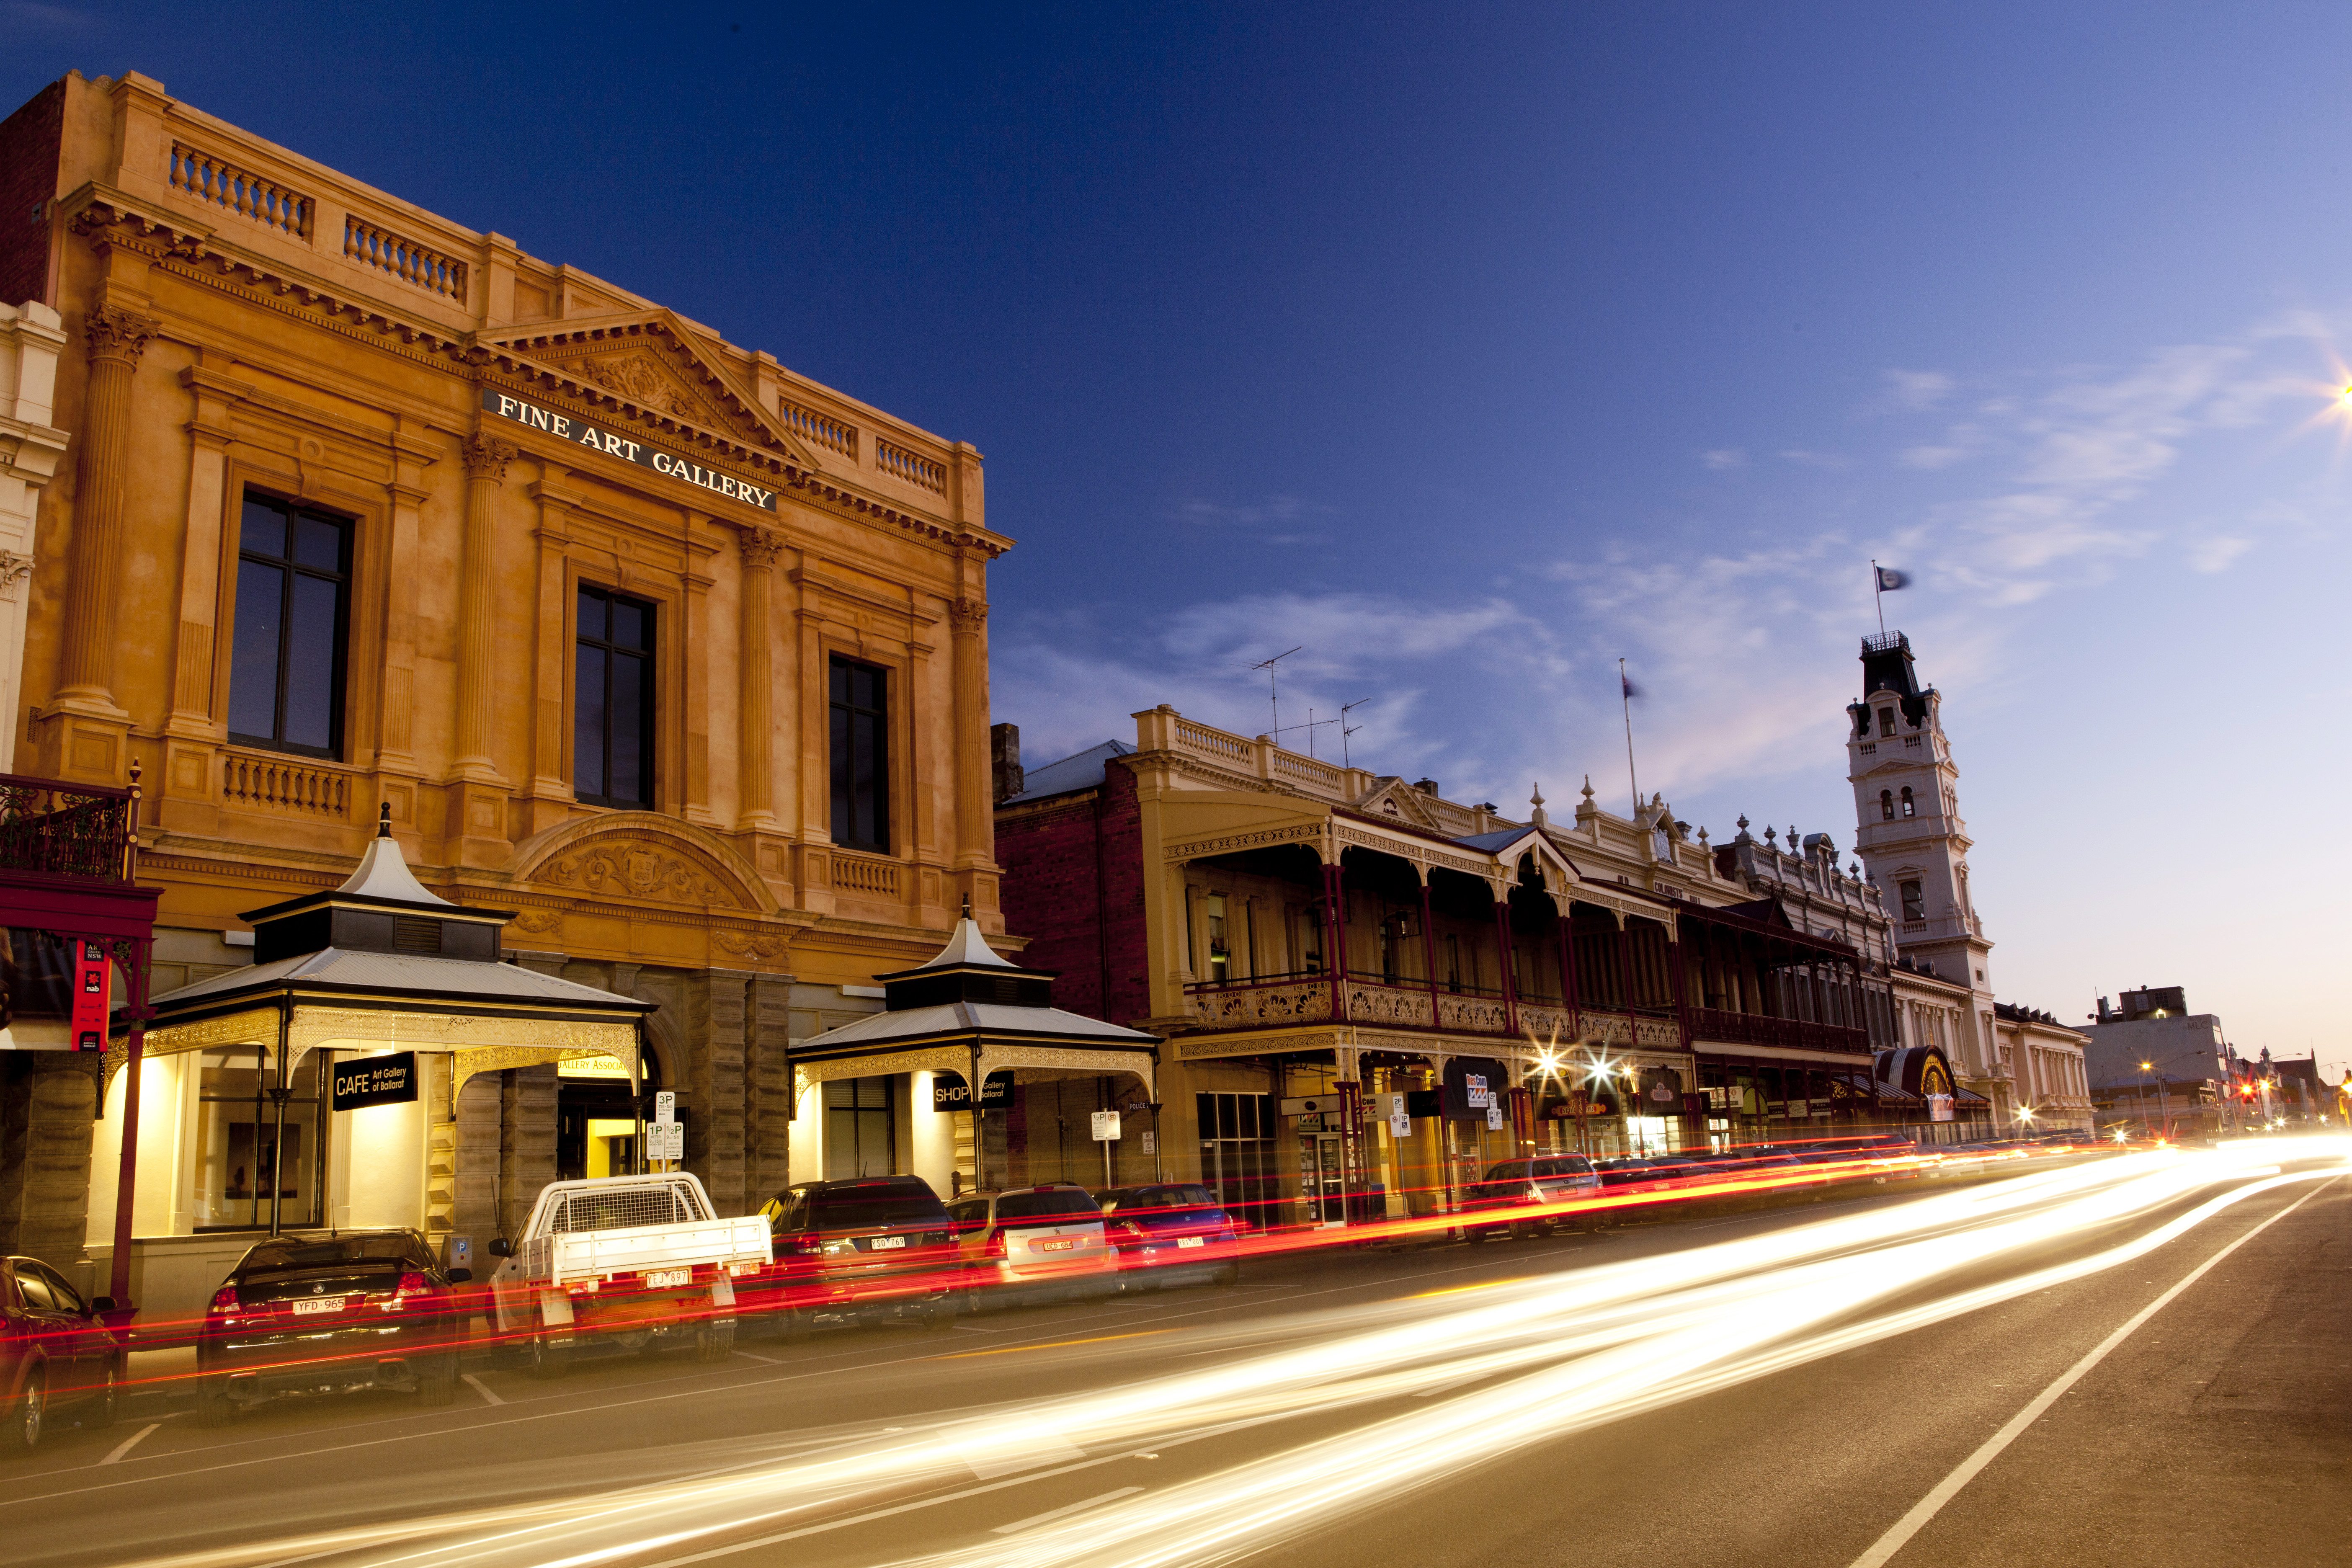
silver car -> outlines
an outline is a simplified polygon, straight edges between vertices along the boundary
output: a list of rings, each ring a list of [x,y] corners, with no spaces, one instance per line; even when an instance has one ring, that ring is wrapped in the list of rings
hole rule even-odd
[[[1099,1300],[1118,1289],[1118,1265],[1098,1205],[1085,1189],[1066,1183],[1047,1184],[963,1197],[948,1204],[977,1307],[1016,1298],[1076,1297]]]

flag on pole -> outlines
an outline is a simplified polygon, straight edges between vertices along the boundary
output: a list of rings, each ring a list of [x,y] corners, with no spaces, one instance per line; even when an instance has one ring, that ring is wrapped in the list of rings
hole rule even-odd
[[[1909,574],[1896,569],[1874,566],[1877,590],[1881,592],[1895,591],[1907,587],[1912,580]]]
[[[1621,669],[1621,683],[1623,699],[1628,701],[1644,697],[1643,689],[1631,681]]]

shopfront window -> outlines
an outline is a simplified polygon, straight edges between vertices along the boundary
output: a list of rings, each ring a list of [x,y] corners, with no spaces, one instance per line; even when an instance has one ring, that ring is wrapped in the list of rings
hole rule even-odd
[[[1203,1092],[1195,1096],[1203,1177],[1229,1215],[1262,1226],[1278,1222],[1279,1183],[1275,1136],[1277,1125],[1275,1100],[1271,1095]]]
[[[192,1217],[195,1230],[267,1228],[275,1215],[281,1227],[298,1228],[321,1224],[320,1173],[323,1168],[318,1089],[321,1058],[313,1052],[296,1065],[285,1105],[281,1137],[273,1065],[266,1047],[247,1046],[202,1053],[199,1062]]]
[[[844,1179],[895,1173],[895,1079],[887,1076],[828,1080],[824,1087],[824,1150],[826,1179]]]

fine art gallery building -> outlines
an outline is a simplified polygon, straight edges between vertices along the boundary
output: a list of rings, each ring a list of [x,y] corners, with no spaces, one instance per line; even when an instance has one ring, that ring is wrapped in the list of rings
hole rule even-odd
[[[646,299],[442,218],[205,114],[136,75],[62,79],[0,124],[0,177],[34,195],[0,230],[0,295],[63,331],[48,424],[70,439],[39,500],[26,581],[14,768],[73,786],[124,786],[140,766],[139,879],[160,889],[150,992],[160,1000],[254,964],[253,914],[343,889],[385,822],[397,856],[437,908],[387,916],[384,960],[436,955],[454,931],[643,1039],[643,1061],[510,1040],[479,1112],[524,1186],[631,1157],[632,1083],[675,1092],[690,1167],[729,1213],[837,1164],[829,1125],[880,1142],[851,1158],[904,1163],[918,1142],[953,1162],[957,1141],[917,1134],[932,1096],[914,1079],[794,1081],[790,1047],[882,1008],[880,976],[931,960],[968,906],[980,931],[1003,933],[988,763],[987,566],[1012,542],[985,525],[981,455],[816,384]],[[264,1220],[230,1151],[256,1149],[268,1085],[315,1104],[330,1050],[278,1062],[272,1039],[226,1046],[160,1026],[141,1080],[137,1247],[232,1257]],[[110,1070],[105,1101],[46,1091],[7,1108],[44,1149],[86,1144],[110,1173],[128,1073]],[[114,1184],[49,1173],[40,1203],[83,1209],[87,1269],[109,1250]],[[345,1155],[323,1118],[278,1183],[327,1194]],[[449,1207],[419,1198],[418,1219],[448,1226]]]

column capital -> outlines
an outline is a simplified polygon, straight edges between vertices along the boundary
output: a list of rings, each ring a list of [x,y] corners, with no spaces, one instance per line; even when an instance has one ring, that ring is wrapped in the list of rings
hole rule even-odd
[[[135,367],[151,338],[160,330],[160,322],[152,316],[117,306],[100,306],[89,311],[84,321],[84,335],[90,361],[114,361]]]
[[[952,634],[962,636],[977,635],[984,626],[988,612],[986,602],[967,598],[959,598],[950,602],[948,608]]]
[[[746,527],[738,529],[739,546],[743,564],[749,570],[765,572],[773,569],[784,547],[782,536],[765,530]]]
[[[517,448],[508,441],[478,433],[467,438],[460,450],[469,477],[502,484],[508,465],[519,455]]]

